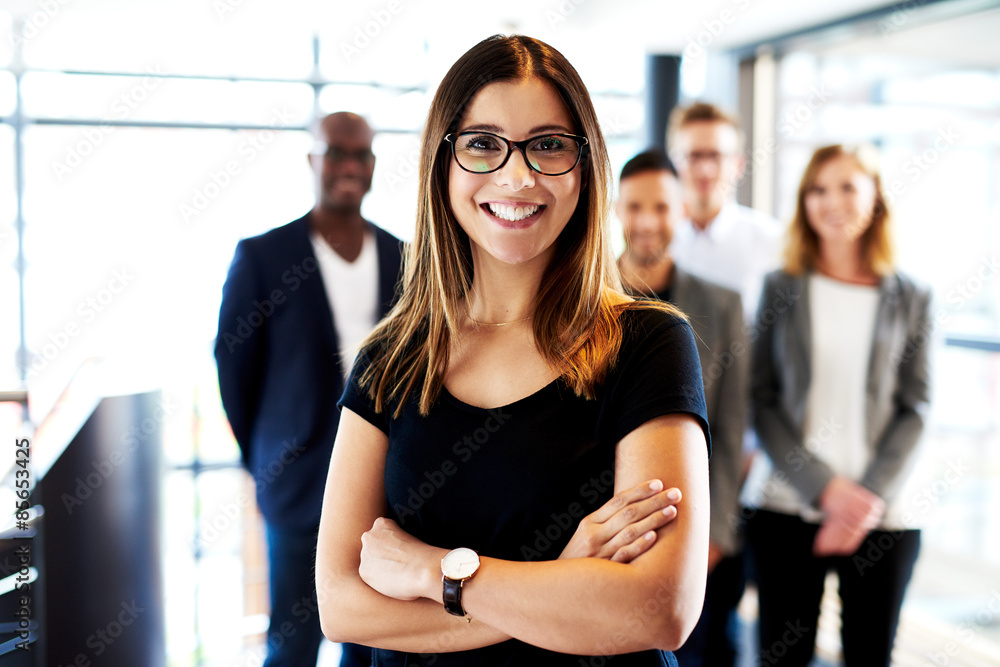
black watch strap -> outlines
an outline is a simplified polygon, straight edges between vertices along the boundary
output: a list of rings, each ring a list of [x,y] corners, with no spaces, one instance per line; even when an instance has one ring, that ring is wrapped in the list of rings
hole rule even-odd
[[[465,617],[466,613],[462,605],[462,589],[464,580],[457,580],[446,577],[442,577],[443,585],[443,604],[446,611],[451,614],[456,616]]]

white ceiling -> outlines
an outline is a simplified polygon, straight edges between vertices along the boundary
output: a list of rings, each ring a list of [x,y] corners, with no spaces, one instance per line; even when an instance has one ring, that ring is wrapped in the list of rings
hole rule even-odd
[[[511,32],[521,32],[545,39],[561,33],[580,33],[593,40],[596,49],[623,42],[643,45],[654,51],[678,52],[702,32],[714,26],[718,35],[711,35],[713,46],[725,48],[752,42],[894,3],[883,0],[840,0],[836,3],[796,0],[542,0],[504,0],[495,3],[470,0],[344,0],[141,0],[55,0],[50,4],[57,7],[63,21],[80,12],[131,14],[168,12],[175,15],[185,14],[210,19],[209,7],[224,17],[229,14],[255,14],[272,19],[275,29],[288,20],[321,26],[339,23],[353,24],[396,6],[411,30],[438,34],[442,28],[458,35],[467,32],[480,35],[504,28]],[[0,8],[18,16],[32,16],[41,10],[38,0],[0,0]]]
[[[679,53],[695,41],[712,51],[736,48],[880,8],[899,7],[894,16],[902,19],[901,30],[865,35],[850,34],[847,42],[810,44],[813,49],[853,55],[877,53],[989,66],[1000,65],[1000,49],[995,46],[1000,30],[1000,9],[962,18],[937,20],[931,25],[920,25],[919,14],[947,14],[949,8],[966,7],[972,2],[1000,7],[999,0],[947,0],[908,10],[914,3],[879,0],[840,0],[836,3],[801,0],[506,0],[491,3],[474,0],[141,0],[54,0],[46,5],[58,7],[58,15],[49,20],[71,26],[75,16],[99,14],[124,25],[157,25],[176,34],[176,48],[184,49],[186,29],[199,32],[237,28],[263,32],[281,30],[333,32],[348,38],[358,26],[392,15],[394,35],[403,30],[408,37],[426,36],[455,49],[454,57],[488,34],[517,32],[536,36],[570,52],[583,48],[598,56],[613,58],[618,51],[641,49],[648,52]],[[38,0],[0,0],[0,8],[17,17],[38,17],[42,9]]]

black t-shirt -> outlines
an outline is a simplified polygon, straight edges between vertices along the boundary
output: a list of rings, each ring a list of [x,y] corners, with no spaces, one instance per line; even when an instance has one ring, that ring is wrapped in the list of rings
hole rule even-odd
[[[673,282],[669,285],[655,294],[656,298],[660,299],[660,300],[672,303],[673,289]]]
[[[596,390],[596,400],[581,399],[559,379],[529,396],[499,408],[486,409],[465,404],[444,389],[426,417],[419,416],[417,396],[408,399],[398,419],[391,418],[394,408],[376,414],[367,392],[356,384],[369,363],[365,351],[359,356],[341,403],[386,433],[389,439],[385,473],[386,504],[391,518],[412,535],[429,544],[443,548],[470,547],[485,556],[518,561],[555,560],[570,539],[582,517],[594,511],[613,496],[615,446],[624,436],[654,417],[681,412],[694,415],[709,438],[699,358],[690,327],[683,319],[655,309],[631,308],[622,313],[623,339],[616,364]],[[549,652],[514,639],[468,652],[419,655],[376,649],[374,665],[652,665],[673,664],[672,654],[650,651],[617,656],[580,657]]]

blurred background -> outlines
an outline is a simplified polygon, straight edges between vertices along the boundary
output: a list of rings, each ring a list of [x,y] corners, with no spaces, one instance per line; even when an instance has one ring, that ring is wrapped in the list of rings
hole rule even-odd
[[[802,2],[793,0],[705,0],[695,3],[642,0],[515,0],[486,4],[441,0],[363,0],[347,3],[192,0],[129,2],[110,0],[4,0],[0,5],[0,384],[5,510],[14,506],[15,439],[32,439],[36,478],[42,480],[92,411],[109,397],[144,396],[141,402],[107,409],[125,421],[108,421],[101,459],[86,459],[45,509],[47,517],[64,516],[119,481],[146,491],[126,490],[127,519],[143,529],[147,553],[115,558],[128,536],[85,532],[80,539],[98,541],[70,558],[86,570],[100,561],[146,579],[148,600],[118,600],[112,615],[43,572],[35,586],[48,589],[47,619],[67,613],[126,641],[132,617],[154,619],[151,644],[174,667],[260,665],[267,612],[265,551],[252,488],[221,407],[212,352],[223,282],[237,241],[299,217],[313,205],[308,126],[314,117],[342,109],[363,114],[377,131],[375,180],[363,214],[402,239],[412,239],[417,183],[418,136],[438,80],[465,50],[492,33],[523,33],[545,40],[567,55],[590,88],[617,173],[628,157],[663,140],[664,104],[704,99],[740,113],[747,132],[748,174],[739,185],[739,201],[787,221],[802,170],[814,147],[867,140],[881,147],[883,178],[892,191],[902,269],[935,289],[934,407],[911,492],[925,529],[924,546],[903,612],[897,651],[899,665],[1000,665],[1000,230],[1000,3],[972,0]],[[827,622],[820,634],[821,654],[833,665],[839,658],[838,630]],[[100,653],[88,642],[79,652],[101,665]],[[153,471],[150,478],[124,478],[131,468]],[[755,613],[749,594],[743,616],[751,624]],[[0,652],[18,637],[4,634]],[[5,614],[0,630],[15,631]]]

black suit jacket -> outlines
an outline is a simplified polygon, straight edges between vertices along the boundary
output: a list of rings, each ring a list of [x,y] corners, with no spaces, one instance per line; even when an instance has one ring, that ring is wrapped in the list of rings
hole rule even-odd
[[[311,530],[318,525],[327,471],[339,421],[338,401],[344,389],[334,321],[317,261],[309,238],[311,213],[259,236],[239,241],[225,284],[215,349],[222,401],[246,467],[254,477],[258,503],[266,521],[285,528]],[[377,249],[379,282],[379,318],[385,315],[393,302],[401,270],[401,241],[372,224]]]

